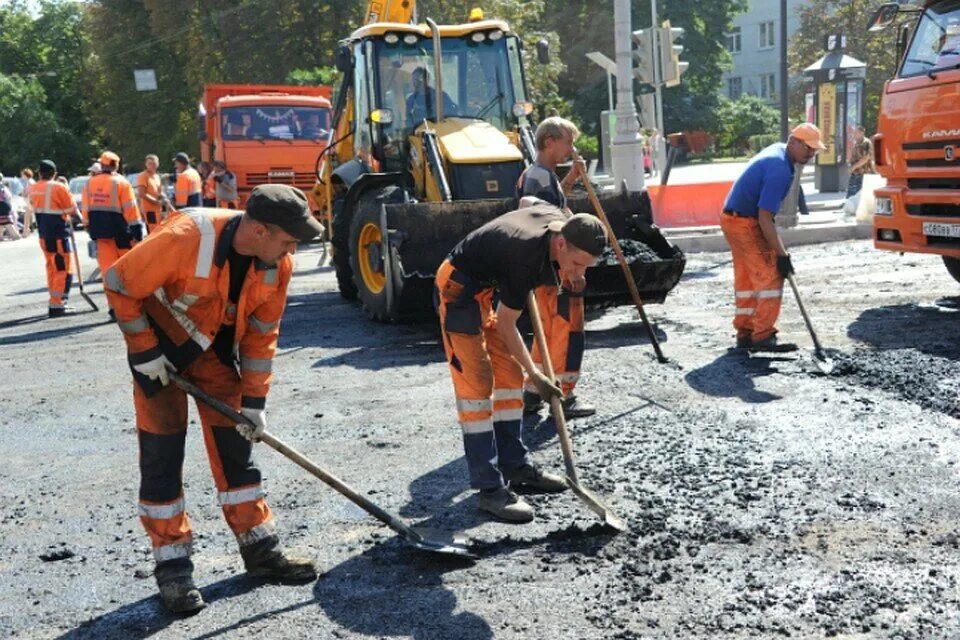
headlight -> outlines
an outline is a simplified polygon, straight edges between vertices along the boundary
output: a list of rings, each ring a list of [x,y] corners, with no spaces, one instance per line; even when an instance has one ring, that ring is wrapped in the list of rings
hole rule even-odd
[[[387,125],[393,123],[393,115],[391,110],[387,109],[375,109],[370,114],[370,121],[377,124]]]
[[[512,108],[512,112],[515,117],[520,118],[529,115],[533,112],[534,107],[532,103],[528,102],[519,102],[514,104]]]
[[[496,41],[502,38],[505,33],[501,30],[497,29],[490,32],[488,36],[491,41]]]
[[[395,44],[399,42],[400,38],[398,34],[394,33],[387,33],[384,37],[384,41],[388,44]]]
[[[405,44],[411,45],[415,45],[418,41],[418,35],[411,33],[409,33],[404,36],[403,40]]]
[[[893,214],[893,210],[892,199],[887,197],[876,197],[875,214],[878,215],[886,215],[888,216]]]
[[[477,31],[471,34],[471,40],[476,43],[483,42],[487,37],[484,32]]]

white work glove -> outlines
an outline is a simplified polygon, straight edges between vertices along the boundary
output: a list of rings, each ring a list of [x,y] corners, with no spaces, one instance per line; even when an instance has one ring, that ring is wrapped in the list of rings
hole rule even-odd
[[[243,423],[238,423],[235,428],[242,436],[251,442],[259,442],[261,436],[264,432],[266,428],[266,419],[265,410],[261,409],[241,408],[240,413],[254,424],[256,427]]]
[[[173,369],[172,363],[162,354],[158,357],[143,363],[133,365],[133,369],[150,379],[158,381],[164,386],[169,385],[169,380],[168,371]]]

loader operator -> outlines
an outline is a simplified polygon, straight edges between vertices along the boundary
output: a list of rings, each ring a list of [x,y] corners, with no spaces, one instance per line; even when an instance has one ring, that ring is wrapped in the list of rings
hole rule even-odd
[[[76,249],[72,245],[68,217],[76,214],[77,210],[74,199],[66,186],[55,180],[57,169],[55,164],[49,160],[42,160],[39,166],[40,181],[31,186],[30,203],[36,222],[41,248],[45,258],[48,290],[49,294],[48,307],[48,317],[57,317],[74,311],[67,303],[74,273],[72,252]],[[29,233],[29,220],[24,228]]]
[[[554,262],[572,282],[584,282],[585,269],[594,264],[606,245],[606,236],[600,220],[588,214],[569,215],[551,204],[540,204],[504,214],[468,234],[441,265],[436,278],[436,298],[445,352],[451,373],[472,489],[480,490],[479,508],[509,522],[528,522],[534,518],[533,508],[510,489],[522,487],[548,492],[564,491],[567,487],[563,478],[537,469],[528,460],[521,433],[523,376],[525,370],[543,400],[563,396],[557,381],[548,379],[536,366],[516,326],[529,292],[543,284],[558,286]]]
[[[591,416],[596,412],[595,408],[580,401],[574,393],[579,377],[585,345],[583,283],[573,283],[567,275],[560,271],[561,288],[546,285],[537,287],[535,292],[553,365],[564,394],[562,406],[567,419]],[[586,171],[582,160],[574,165],[562,181],[555,174],[556,165],[569,160],[574,150],[574,143],[580,132],[574,123],[559,117],[549,117],[541,122],[536,131],[537,158],[535,163],[526,169],[519,182],[519,197],[544,201],[566,210],[566,195],[581,175],[586,180]],[[540,412],[542,400],[532,379],[525,380],[523,397],[525,413]],[[538,368],[541,364],[539,345],[535,344],[531,355]]]
[[[105,290],[116,311],[118,323],[125,339],[134,380],[134,400],[140,457],[139,515],[153,545],[156,578],[162,600],[172,612],[192,612],[206,606],[192,579],[192,530],[185,510],[181,479],[187,423],[186,393],[169,383],[168,370],[175,370],[208,393],[246,415],[258,428],[232,424],[206,405],[198,404],[204,441],[225,519],[235,535],[248,574],[283,582],[311,581],[317,576],[312,561],[290,555],[280,548],[272,512],[265,501],[260,472],[251,460],[251,448],[265,428],[265,405],[282,314],[298,241],[311,239],[322,231],[301,191],[287,185],[263,185],[253,189],[244,212],[187,208],[104,272]]]
[[[406,97],[406,122],[408,127],[416,127],[425,119],[435,119],[435,89],[428,86],[429,79],[428,72],[424,67],[418,67],[411,73],[412,92]],[[444,116],[456,115],[456,106],[450,96],[444,91],[441,96]]]
[[[793,129],[787,143],[776,143],[763,150],[752,159],[727,196],[721,218],[721,229],[731,249],[734,269],[736,347],[755,351],[784,352],[797,350],[795,344],[778,342],[776,324],[780,310],[784,280],[794,272],[792,262],[775,228],[774,217],[794,183],[799,189],[799,181],[794,181],[794,175],[821,150],[825,149],[819,129],[814,124],[804,123]]]

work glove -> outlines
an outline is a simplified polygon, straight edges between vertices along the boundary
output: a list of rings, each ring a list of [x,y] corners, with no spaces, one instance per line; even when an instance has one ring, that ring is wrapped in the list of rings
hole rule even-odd
[[[265,410],[261,409],[241,408],[240,413],[252,422],[254,426],[241,422],[236,425],[236,430],[245,438],[251,442],[255,443],[259,441],[266,428],[266,421]]]
[[[543,401],[548,402],[554,397],[562,399],[563,393],[558,380],[552,381],[539,370],[534,370],[530,375],[532,381],[537,389],[538,393]]]
[[[789,254],[781,256],[777,256],[777,270],[784,279],[795,273]]]
[[[169,380],[168,371],[173,369],[172,363],[167,359],[165,355],[161,354],[160,356],[146,362],[139,364],[134,364],[133,369],[139,373],[152,380],[158,381],[161,385],[165,386],[169,384]]]

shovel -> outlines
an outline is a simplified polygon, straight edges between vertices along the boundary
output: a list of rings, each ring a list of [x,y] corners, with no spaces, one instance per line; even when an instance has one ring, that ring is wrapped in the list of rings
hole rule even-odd
[[[75,234],[71,217],[68,215],[66,216],[70,233],[74,259],[75,268],[77,272],[77,283],[80,294],[87,303],[89,304],[93,311],[99,311],[99,307],[84,290],[84,283],[81,270],[78,248],[76,243]]]
[[[605,525],[619,532],[628,530],[627,524],[604,504],[600,498],[580,484],[574,462],[572,445],[566,425],[563,409],[559,398],[553,397],[551,401],[551,411],[557,430],[565,465],[568,484],[575,495],[592,511],[598,515]],[[554,380],[554,371],[539,312],[533,292],[529,292],[527,304],[536,339],[543,362],[544,373],[549,379]]]
[[[470,550],[461,537],[409,526],[399,518],[381,508],[357,492],[344,482],[319,466],[269,432],[265,432],[260,436],[260,440],[328,485],[401,536],[406,543],[422,551],[457,556],[473,560],[477,557]],[[168,376],[179,388],[220,413],[232,421],[253,426],[249,419],[234,410],[227,404],[209,395],[193,384],[171,371]]]
[[[643,303],[636,285],[636,282],[605,212],[594,191],[591,182],[585,175],[582,180],[590,201],[597,215],[603,223],[606,229],[614,252],[623,272],[632,298],[654,349],[658,362],[667,364],[668,360],[663,354],[658,340],[644,310]],[[573,153],[574,166],[579,165],[581,158],[575,149]]]
[[[788,276],[788,280],[792,289],[797,303],[805,324],[812,339],[814,346],[815,361],[819,370],[828,376],[834,370],[834,363],[826,354],[821,345],[818,339],[807,312],[792,274]]]

